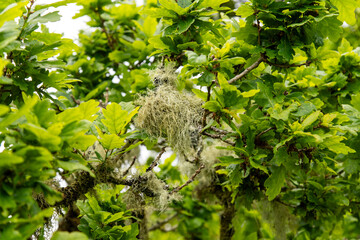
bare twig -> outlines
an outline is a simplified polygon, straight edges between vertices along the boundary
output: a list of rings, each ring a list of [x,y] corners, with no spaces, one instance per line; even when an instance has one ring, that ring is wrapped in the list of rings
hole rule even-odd
[[[170,216],[167,218],[161,221],[157,221],[155,225],[149,228],[149,231],[152,231],[160,228],[164,225],[169,222],[176,217],[177,217],[178,214],[176,212],[174,215]]]
[[[165,151],[165,147],[163,147],[161,151],[156,158],[146,170],[146,172],[148,172],[152,170],[153,170],[153,168],[157,166],[159,161],[161,157]]]
[[[160,228],[162,229],[159,229],[163,232],[168,232],[175,231],[178,227],[178,225],[173,226],[171,228],[167,229]]]
[[[132,162],[131,162],[129,167],[126,169],[122,175],[122,177],[125,177],[128,173],[129,171],[133,166],[137,158],[138,157],[134,156]]]
[[[269,61],[268,61],[265,57],[263,61],[268,64],[268,65],[277,67],[282,68],[301,67],[299,66],[308,66],[313,62],[310,60],[306,61],[305,63],[299,64],[279,64],[273,63]]]
[[[260,63],[264,61],[264,59],[262,55],[258,60],[255,61],[252,65],[247,68],[241,73],[237,75],[233,78],[228,81],[229,84],[231,84],[244,77],[245,76],[254,69],[258,67],[260,64]]]
[[[257,139],[263,135],[264,134],[272,130],[273,129],[275,128],[273,127],[271,127],[259,133],[256,137]]]
[[[206,124],[206,119],[209,113],[210,113],[209,110],[205,109],[203,114],[202,123],[202,127],[205,127],[207,123]],[[210,101],[211,93],[211,88],[212,86],[215,82],[216,81],[212,81],[211,85],[207,87],[207,101]]]
[[[172,194],[178,192],[183,188],[187,186],[194,181],[197,175],[200,174],[201,170],[206,167],[205,166],[204,164],[201,164],[199,168],[196,171],[190,178],[187,182],[182,185],[178,187],[177,187],[170,192],[170,194]]]
[[[216,139],[219,139],[224,142],[232,146],[235,146],[235,143],[232,142],[222,138],[225,136],[221,135],[218,135],[209,133],[205,131],[200,134]]]
[[[75,96],[71,94],[71,96],[70,94],[71,98],[76,105],[80,105],[80,100],[78,100],[74,97]]]
[[[108,42],[109,47],[113,50],[115,50],[115,41],[111,35],[109,33],[106,28],[105,24],[105,20],[101,17],[101,14],[98,9],[97,11],[96,8],[94,11],[97,15],[100,21],[100,25],[102,30],[105,34]]]
[[[213,130],[213,131],[223,135],[226,135],[230,133],[231,132],[229,132],[225,130],[219,129],[213,126],[211,126],[210,129]]]

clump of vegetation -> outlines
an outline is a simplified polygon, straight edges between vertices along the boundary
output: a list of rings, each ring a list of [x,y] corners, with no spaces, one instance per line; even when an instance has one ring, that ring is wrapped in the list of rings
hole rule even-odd
[[[175,72],[176,71],[174,62],[170,62],[170,63],[163,65],[160,66],[154,69],[149,71],[149,75],[153,82],[154,86],[159,86],[164,85],[173,86],[175,87],[177,83],[177,76]]]
[[[202,101],[192,95],[180,92],[175,88],[176,78],[174,68],[167,66],[158,69],[151,73],[155,86],[159,86],[154,90],[149,91],[148,96],[140,97],[137,103],[142,106],[139,111],[135,123],[136,127],[143,129],[151,136],[155,138],[163,137],[166,138],[170,146],[179,153],[184,155],[195,151],[199,145],[200,135],[199,133],[201,126],[199,121],[202,119],[203,109],[201,109]]]
[[[151,205],[156,209],[161,211],[165,210],[172,201],[181,201],[181,195],[174,193],[170,193],[168,190],[168,186],[153,173],[154,172],[149,171],[143,175],[137,177],[137,180],[125,194],[123,199],[127,206],[132,209],[141,209],[148,200]],[[151,197],[149,198],[145,198],[145,194]]]

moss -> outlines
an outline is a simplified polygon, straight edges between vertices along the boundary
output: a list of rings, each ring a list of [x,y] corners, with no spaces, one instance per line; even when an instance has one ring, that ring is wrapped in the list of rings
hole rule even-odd
[[[203,110],[201,107],[202,101],[194,96],[179,92],[171,86],[167,85],[161,85],[154,91],[150,91],[147,96],[141,98],[136,102],[141,105],[142,105],[135,120],[136,127],[143,129],[151,136],[155,138],[163,137],[167,139],[168,144],[176,151],[181,154],[194,153],[200,139],[199,135],[200,123],[202,116]]]

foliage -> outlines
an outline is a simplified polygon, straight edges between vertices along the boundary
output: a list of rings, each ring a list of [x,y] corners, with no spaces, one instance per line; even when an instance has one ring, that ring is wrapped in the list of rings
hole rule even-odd
[[[36,5],[35,1],[8,0],[0,2],[0,140],[2,148],[0,154],[0,239],[173,239],[359,239],[359,210],[360,194],[359,179],[360,83],[359,0],[292,0],[286,1],[264,0],[238,1],[220,0],[147,0],[143,6],[120,0],[62,0],[46,5]],[[59,12],[51,9],[75,3],[82,8],[74,17],[88,16],[90,31],[80,31],[78,45],[56,33],[50,33],[45,23],[60,21]],[[142,162],[143,154],[152,150],[155,155]],[[171,157],[163,157],[166,151]]]

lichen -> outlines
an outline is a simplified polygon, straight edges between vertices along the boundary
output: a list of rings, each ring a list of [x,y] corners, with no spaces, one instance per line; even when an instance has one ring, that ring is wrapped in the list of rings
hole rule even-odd
[[[148,95],[144,97],[140,97],[137,103],[141,105],[137,118],[135,120],[135,124],[137,128],[143,129],[151,136],[155,138],[163,137],[167,139],[168,144],[176,151],[181,154],[185,154],[194,153],[200,140],[199,135],[200,121],[202,117],[203,109],[201,108],[202,102],[201,100],[192,95],[179,92],[171,86],[167,85],[162,85],[153,91],[149,91]]]
[[[153,70],[149,70],[149,75],[152,80],[153,83],[155,87],[163,85],[174,86],[174,88],[177,84],[177,76],[175,72],[176,71],[175,66],[175,62],[170,62],[168,63],[160,66]]]
[[[145,203],[148,203],[157,210],[164,211],[168,206],[168,205],[174,201],[180,201],[182,196],[177,193],[170,193],[166,184],[162,180],[158,179],[154,173],[150,171],[146,173],[141,176],[136,177],[137,181],[132,185],[124,195],[123,199],[126,204],[128,208],[137,210],[145,207]],[[150,193],[153,195],[150,197],[146,197],[146,193]]]

